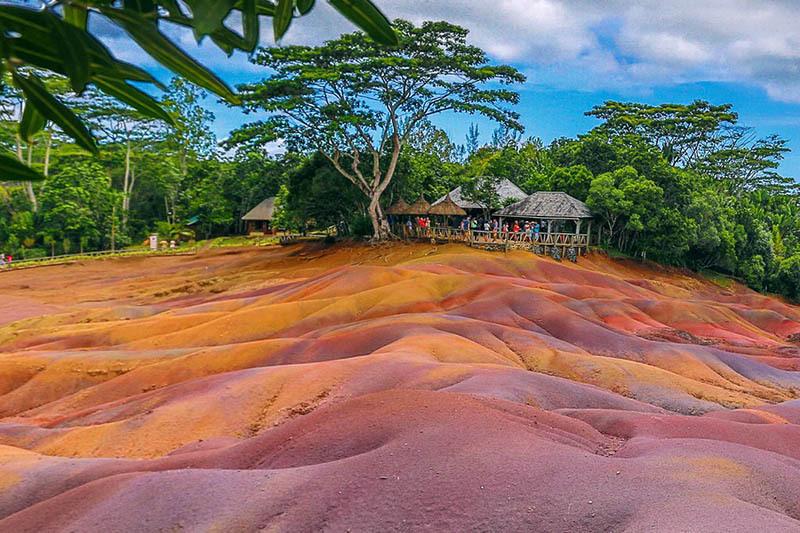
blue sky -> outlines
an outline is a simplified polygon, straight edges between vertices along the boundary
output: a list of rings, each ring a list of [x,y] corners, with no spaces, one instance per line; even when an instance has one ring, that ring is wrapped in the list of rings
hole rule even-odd
[[[495,0],[487,3],[470,0],[375,0],[389,17],[416,21],[445,19],[471,29],[470,40],[487,51],[494,62],[513,64],[527,75],[529,82],[518,87],[522,100],[517,109],[528,134],[548,141],[561,136],[573,136],[585,132],[596,123],[583,113],[608,99],[651,103],[678,102],[706,99],[716,104],[733,103],[741,124],[754,127],[761,136],[776,132],[788,139],[796,154],[789,155],[780,169],[784,174],[800,178],[800,33],[795,26],[800,17],[800,2],[793,0],[637,0]],[[353,28],[321,1],[311,16],[296,21],[287,37],[287,43],[315,44]],[[263,74],[240,53],[229,59],[209,45],[196,47],[190,35],[181,34],[181,43],[215,70],[231,85],[260,78]],[[462,142],[471,120],[477,121],[486,141],[494,126],[468,117],[446,116],[437,122],[457,142]],[[214,127],[219,139],[248,118],[210,99],[208,105],[218,115]],[[169,74],[146,60],[124,37],[111,34],[109,43],[120,56],[148,67],[162,78]],[[266,27],[262,43],[272,42]]]

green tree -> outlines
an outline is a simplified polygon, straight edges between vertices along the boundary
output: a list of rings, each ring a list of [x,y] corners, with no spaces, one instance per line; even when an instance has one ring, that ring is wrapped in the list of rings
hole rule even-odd
[[[111,247],[111,225],[119,226],[118,214],[115,214],[115,206],[120,204],[121,194],[109,188],[109,178],[102,166],[96,162],[84,159],[73,159],[70,164],[63,167],[48,180],[48,186],[41,195],[42,215],[45,236],[56,242],[86,243],[93,248]]]
[[[555,169],[550,179],[552,189],[558,191],[563,191],[578,199],[583,200],[587,198],[590,186],[593,179],[592,173],[584,165],[575,165],[568,167],[563,167]]]
[[[627,179],[635,179],[639,176],[634,169],[629,166],[611,173],[604,173],[592,180],[587,197],[587,205],[602,219],[606,226],[608,242],[613,242],[619,228],[618,223],[629,211],[632,205],[619,185]]]
[[[174,119],[173,124],[166,133],[164,148],[172,153],[176,159],[179,174],[178,181],[169,185],[165,199],[167,206],[167,220],[172,224],[177,224],[179,220],[178,198],[191,184],[187,183],[189,174],[189,167],[191,163],[201,159],[207,159],[211,156],[216,145],[216,139],[210,127],[215,115],[204,107],[203,102],[207,95],[202,89],[180,78],[173,78],[163,99],[164,108],[169,110]]]
[[[466,43],[468,30],[443,22],[427,22],[418,27],[404,21],[395,21],[399,44],[389,47],[380,45],[362,33],[344,35],[319,47],[294,46],[259,50],[253,61],[274,73],[262,82],[239,86],[247,112],[265,112],[270,115],[258,128],[261,136],[270,139],[285,139],[290,149],[318,151],[366,197],[375,239],[389,237],[389,227],[382,210],[381,198],[394,177],[402,150],[416,130],[432,116],[448,111],[482,114],[513,129],[521,129],[517,114],[503,106],[519,101],[516,93],[496,86],[524,81],[524,77],[513,67],[489,65],[485,52]],[[484,87],[491,81],[493,88]]]
[[[462,194],[465,199],[481,206],[485,217],[488,218],[492,212],[503,207],[500,196],[497,191],[500,184],[504,178],[493,176],[477,176],[470,179],[464,183],[461,187]]]
[[[800,299],[800,252],[784,259],[780,263],[777,272],[774,277],[773,285],[782,293],[795,300]]]
[[[684,167],[688,167],[719,148],[721,139],[720,132],[723,128],[735,125],[739,117],[732,109],[732,105],[728,104],[716,106],[700,99],[687,105],[681,104],[665,104],[654,106],[645,104],[608,101],[585,114],[605,121],[598,130],[613,136],[635,135],[646,139],[649,144],[658,148],[670,164]]]
[[[763,188],[782,189],[793,186],[794,181],[775,172],[785,155],[789,150],[786,140],[776,135],[771,135],[764,139],[750,140],[751,130],[744,128],[739,128],[730,134],[723,147],[699,161],[697,166],[700,171],[721,183],[729,194],[738,196],[745,192]]]

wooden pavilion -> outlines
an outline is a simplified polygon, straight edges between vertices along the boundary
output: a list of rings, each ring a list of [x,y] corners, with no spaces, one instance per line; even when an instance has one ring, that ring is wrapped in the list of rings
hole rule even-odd
[[[454,203],[468,214],[475,216],[483,214],[485,207],[479,203],[466,199],[463,194],[461,185],[432,203],[433,207],[448,200]],[[496,193],[501,203],[504,204],[510,201],[520,201],[528,195],[507,178],[499,180],[495,188]]]
[[[514,204],[507,206],[494,214],[500,219],[501,227],[505,219],[513,219],[540,223],[543,244],[551,243],[559,246],[562,241],[572,243],[580,248],[588,247],[590,238],[593,214],[586,204],[563,192],[540,191],[532,194],[526,198]]]

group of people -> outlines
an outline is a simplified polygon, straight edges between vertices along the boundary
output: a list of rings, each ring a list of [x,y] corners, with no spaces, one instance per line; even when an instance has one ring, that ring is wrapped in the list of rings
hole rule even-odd
[[[467,217],[461,221],[459,228],[465,232],[485,231],[487,240],[490,237],[494,239],[500,237],[523,241],[538,242],[542,231],[546,226],[545,222],[513,220],[511,223],[505,222],[501,225],[498,219],[483,220],[472,217]]]
[[[13,259],[12,255],[3,253],[0,253],[0,268],[4,268],[8,266],[12,263]]]
[[[420,217],[408,218],[403,227],[406,238],[415,234],[415,233],[419,235],[427,235],[428,231],[431,226],[431,221],[429,217],[425,217],[419,216]]]
[[[542,233],[547,233],[547,221],[523,220],[517,220],[505,221],[502,225],[498,219],[486,219],[470,216],[460,220],[456,227],[464,232],[465,236],[477,232],[486,232],[481,235],[484,239],[507,239],[525,242],[540,242]],[[430,234],[432,226],[431,217],[424,216],[408,217],[402,225],[403,232],[406,237],[413,236],[426,236]]]

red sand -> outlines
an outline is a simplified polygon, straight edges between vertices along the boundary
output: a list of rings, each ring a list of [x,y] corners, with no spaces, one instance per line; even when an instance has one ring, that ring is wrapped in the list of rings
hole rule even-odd
[[[592,256],[574,265],[522,253],[494,254],[464,248],[396,245],[389,247],[300,247],[214,251],[195,257],[123,259],[0,273],[0,531],[322,530],[733,531],[800,531],[800,347],[788,340],[800,330],[800,309],[741,287],[723,288],[695,277]]]

